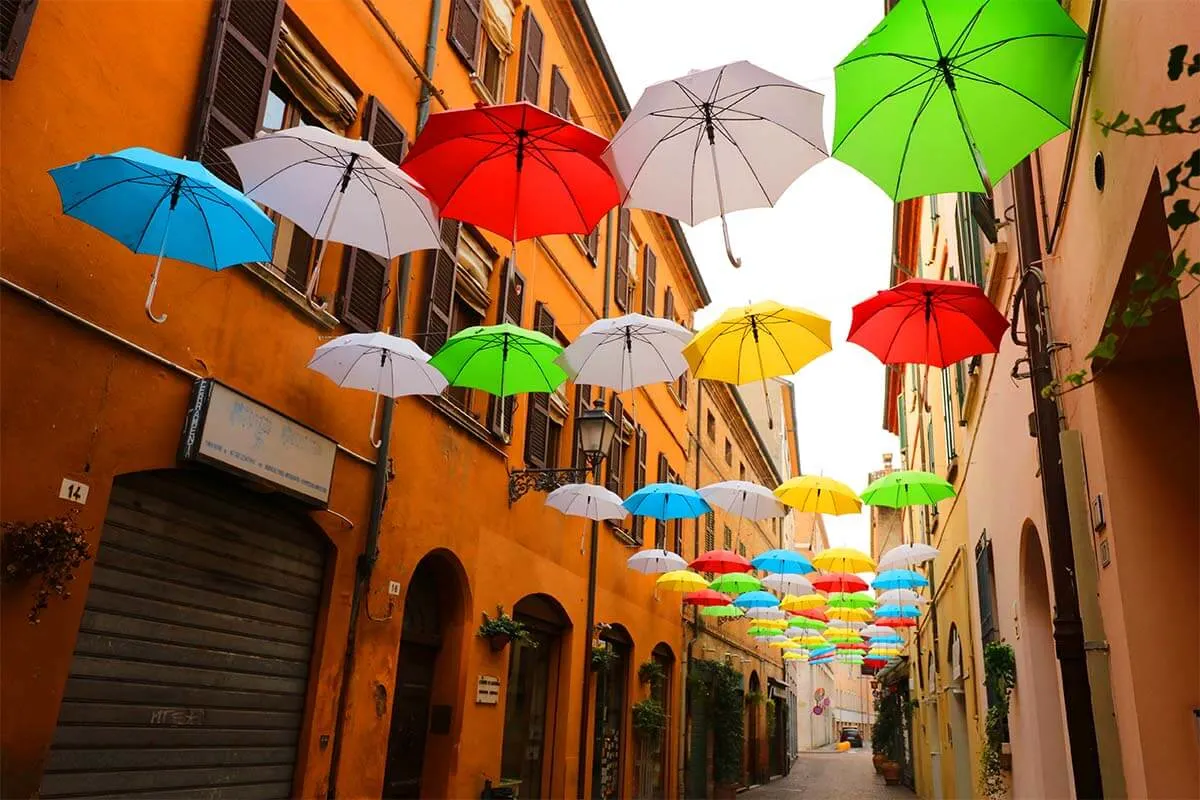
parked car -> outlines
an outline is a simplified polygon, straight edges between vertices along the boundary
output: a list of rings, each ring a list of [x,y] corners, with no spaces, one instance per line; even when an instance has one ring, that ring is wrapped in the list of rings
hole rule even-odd
[[[840,735],[840,741],[849,743],[852,748],[861,748],[863,744],[862,736],[859,730],[855,728],[843,728]]]

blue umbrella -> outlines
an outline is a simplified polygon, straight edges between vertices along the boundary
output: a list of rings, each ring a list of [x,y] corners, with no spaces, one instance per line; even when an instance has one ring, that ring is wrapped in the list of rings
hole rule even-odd
[[[887,605],[876,610],[876,616],[879,618],[919,618],[922,614],[918,607],[910,605]],[[872,641],[877,641],[873,638]]]
[[[815,569],[809,560],[799,553],[782,549],[773,549],[760,554],[751,561],[751,565],[756,569],[773,573],[796,574],[814,573]]]
[[[891,644],[903,644],[903,639],[898,635],[884,635],[882,636],[874,636],[868,637],[869,641],[872,645]]]
[[[133,147],[108,155],[99,155],[51,170],[66,213],[102,231],[137,253],[158,255],[144,309],[153,322],[164,322],[167,316],[156,317],[151,308],[164,256],[216,270],[246,262],[270,260],[275,225],[258,206],[196,162],[166,156],[146,148]]]
[[[815,648],[810,651],[810,658],[819,658],[825,656],[835,654],[836,648],[831,645],[829,646],[823,646]]]
[[[872,587],[877,590],[900,589],[911,589],[928,586],[928,580],[917,572],[910,570],[899,569],[881,572],[872,582]]]
[[[766,608],[777,607],[780,602],[776,596],[768,592],[762,591],[753,591],[742,594],[733,600],[733,605],[743,608]]]
[[[695,518],[711,511],[709,504],[693,489],[682,485],[669,483],[654,483],[639,489],[623,501],[622,505],[632,514],[651,517],[661,520]]]

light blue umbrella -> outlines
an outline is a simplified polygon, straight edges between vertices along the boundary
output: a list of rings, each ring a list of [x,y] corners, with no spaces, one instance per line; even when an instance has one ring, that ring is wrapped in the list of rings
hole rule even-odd
[[[868,637],[869,641],[872,645],[895,644],[903,644],[903,639],[898,635],[884,635],[882,636],[872,636]]]
[[[818,658],[832,655],[836,652],[836,648],[831,645],[829,646],[823,646],[815,648],[810,651],[810,658]]]
[[[163,257],[184,261],[215,270],[252,261],[270,261],[275,226],[265,213],[238,191],[220,180],[200,163],[166,156],[146,148],[132,147],[107,155],[94,155],[82,161],[50,170],[63,203],[63,212],[102,231],[137,253],[158,255],[146,301],[146,314],[155,322],[162,323],[167,316],[156,316],[151,309]]]
[[[877,590],[902,589],[913,589],[928,586],[928,580],[917,572],[910,570],[897,569],[880,573],[871,583],[872,587]]]
[[[877,609],[875,613],[878,618],[919,618],[921,615],[921,611],[918,607],[910,605],[888,605]]]
[[[804,574],[814,572],[815,569],[809,560],[799,553],[783,549],[772,549],[764,552],[751,560],[751,565],[756,569],[771,573],[794,574]]]
[[[623,501],[622,505],[632,514],[651,517],[661,520],[686,519],[700,516],[712,510],[708,503],[692,488],[678,484],[666,483],[654,483],[639,489]]]
[[[776,596],[768,592],[762,591],[751,591],[743,594],[734,599],[733,605],[743,608],[771,608],[779,606],[780,601]]]

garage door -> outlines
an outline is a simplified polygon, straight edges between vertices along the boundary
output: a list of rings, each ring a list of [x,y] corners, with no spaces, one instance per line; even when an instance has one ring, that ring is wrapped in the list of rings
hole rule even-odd
[[[282,509],[272,498],[223,482],[178,477],[140,475],[120,480],[113,490],[55,736],[43,779],[41,797],[123,797],[290,798],[299,734],[303,719],[314,628],[323,583],[324,543],[300,512]]]

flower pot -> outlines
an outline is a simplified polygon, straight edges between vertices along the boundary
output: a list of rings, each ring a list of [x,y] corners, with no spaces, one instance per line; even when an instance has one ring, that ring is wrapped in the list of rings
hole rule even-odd
[[[878,774],[882,774],[883,770],[883,764],[888,758],[882,753],[875,753],[872,759],[875,770]]]
[[[488,637],[490,647],[493,652],[497,652],[501,651],[510,643],[512,638],[510,634],[494,634]]]
[[[901,769],[900,764],[891,760],[885,760],[882,765],[882,772],[886,785],[897,785],[900,783]]]

